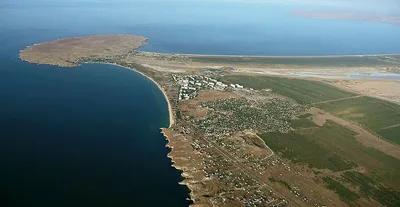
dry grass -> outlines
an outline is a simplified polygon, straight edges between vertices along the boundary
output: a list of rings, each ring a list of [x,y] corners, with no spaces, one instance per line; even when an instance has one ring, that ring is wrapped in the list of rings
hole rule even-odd
[[[20,51],[20,58],[25,61],[32,63],[55,65],[66,67],[72,67],[78,65],[80,60],[91,58],[105,58],[125,55],[146,43],[147,38],[141,36],[131,35],[96,35],[94,36],[90,36],[80,37],[61,39],[33,45],[34,46],[29,46]]]

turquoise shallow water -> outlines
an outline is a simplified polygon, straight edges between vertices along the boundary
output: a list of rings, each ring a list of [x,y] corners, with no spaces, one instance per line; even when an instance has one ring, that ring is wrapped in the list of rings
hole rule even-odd
[[[0,172],[0,206],[187,206],[188,189],[178,184],[181,179],[180,172],[171,167],[171,162],[166,156],[169,150],[165,146],[166,142],[160,133],[159,127],[168,126],[167,105],[161,92],[150,81],[136,73],[110,65],[86,64],[76,68],[68,69],[51,66],[40,66],[21,62],[18,58],[18,50],[35,43],[61,38],[103,33],[127,33],[148,36],[151,42],[140,50],[159,52],[217,54],[279,55],[324,55],[378,53],[400,53],[400,26],[348,21],[315,20],[293,17],[288,12],[295,6],[275,4],[252,4],[240,2],[210,1],[137,1],[74,0],[70,1],[52,0],[6,0],[0,2],[0,162],[2,166]]]

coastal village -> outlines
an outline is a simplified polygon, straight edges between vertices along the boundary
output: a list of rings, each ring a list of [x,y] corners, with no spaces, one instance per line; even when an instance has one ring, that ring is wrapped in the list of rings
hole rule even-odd
[[[214,189],[220,189],[225,193],[220,193],[216,196],[207,194],[210,198],[210,202],[216,206],[240,206],[240,202],[246,206],[286,206],[289,202],[287,198],[273,190],[260,175],[279,165],[289,173],[291,168],[282,160],[274,154],[254,132],[261,131],[287,131],[291,129],[289,120],[296,114],[300,113],[306,109],[286,101],[276,99],[272,93],[270,98],[258,100],[259,93],[251,89],[247,89],[238,84],[225,84],[214,79],[202,76],[174,76],[174,81],[178,82],[181,87],[180,96],[185,105],[191,105],[191,101],[202,100],[200,104],[193,105],[195,111],[190,110],[185,113],[182,109],[180,124],[175,126],[176,133],[192,137],[191,147],[202,157],[201,165],[203,166],[204,178],[202,185],[212,185]],[[203,99],[201,90],[210,91],[206,93],[218,95],[219,91],[235,94],[236,98],[221,99],[213,101],[207,101]],[[303,201],[311,201],[307,197],[302,195],[300,189],[290,186],[291,192],[295,197],[302,197]],[[196,112],[208,110],[205,116],[199,116]],[[241,97],[245,96],[251,99],[257,99],[258,103]],[[260,118],[247,119],[258,114]],[[274,178],[270,177],[274,181],[279,183]],[[218,186],[213,185],[217,182]],[[263,106],[269,104],[269,107]]]
[[[251,80],[259,80],[249,76],[245,76],[249,82],[240,84],[234,79],[228,80],[224,76],[228,74],[235,76],[237,71],[231,66],[210,66],[192,67],[193,60],[186,55],[165,54],[131,51],[123,51],[115,55],[108,54],[109,50],[102,50],[102,56],[83,54],[81,58],[77,55],[66,61],[61,58],[63,54],[53,53],[49,55],[41,50],[36,51],[36,56],[31,57],[33,52],[29,49],[21,58],[28,56],[31,63],[54,64],[69,67],[85,62],[96,62],[118,65],[139,72],[150,79],[162,90],[168,101],[171,118],[170,127],[161,129],[172,151],[167,156],[171,158],[174,167],[182,171],[182,183],[190,189],[190,198],[194,206],[223,206],[230,207],[255,206],[260,207],[269,206],[273,207],[290,206],[346,206],[354,204],[364,206],[396,203],[397,192],[378,183],[368,176],[369,171],[354,161],[361,155],[371,152],[371,148],[359,144],[355,132],[341,125],[334,124],[322,110],[317,110],[309,104],[301,102],[307,98],[325,103],[332,101],[350,100],[361,98],[316,82],[303,82],[293,79],[289,81],[281,79],[264,78],[266,87],[256,87]],[[344,135],[349,136],[343,141],[346,145],[357,146],[350,150],[360,150],[353,160],[342,157],[343,151],[337,152],[335,146],[343,143],[335,142],[332,146],[330,133],[338,137]],[[333,96],[341,96],[332,100],[320,100],[325,94],[319,92],[322,88]],[[380,166],[389,159],[385,154],[380,154],[377,166]],[[375,160],[375,155],[382,152],[376,150],[371,154],[367,154],[370,163]],[[179,65],[184,71],[160,67],[169,64],[173,67]],[[365,182],[344,183],[344,176],[352,181],[357,179]],[[64,51],[74,50],[74,44],[68,45]],[[151,66],[152,61],[157,61],[161,65]],[[279,84],[273,89],[268,85]],[[291,85],[293,81],[298,81],[295,86]],[[126,45],[125,39],[120,45]],[[390,158],[390,163],[396,163]],[[49,57],[43,60],[42,56]],[[347,126],[353,123],[347,122]]]
[[[182,102],[180,106],[180,123],[174,126],[175,136],[192,136],[190,146],[201,159],[199,165],[203,166],[203,177],[201,183],[209,188],[223,190],[215,196],[211,191],[202,196],[209,197],[208,201],[214,206],[285,206],[289,205],[289,199],[273,190],[266,182],[283,183],[284,181],[267,176],[268,180],[264,180],[263,175],[272,168],[279,167],[290,173],[291,167],[281,159],[257,136],[256,132],[275,131],[286,132],[292,130],[290,120],[297,114],[303,113],[306,109],[292,102],[275,97],[270,89],[259,91],[234,83],[227,84],[215,78],[204,75],[185,75],[171,74],[172,80],[179,88],[178,100]],[[299,187],[285,185],[294,196],[300,198],[303,202],[311,203],[310,199],[302,194]],[[218,98],[214,100],[203,99],[205,93],[217,98],[221,94],[232,94],[227,98]],[[188,106],[191,110],[182,110],[182,106]],[[204,115],[199,116],[198,111],[202,111]],[[174,160],[178,160],[179,156],[175,157],[173,151]],[[192,106],[192,100],[197,104]]]

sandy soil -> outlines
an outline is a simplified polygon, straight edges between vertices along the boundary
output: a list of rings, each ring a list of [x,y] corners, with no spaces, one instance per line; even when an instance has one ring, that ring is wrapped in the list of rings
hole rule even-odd
[[[245,64],[241,63],[229,64],[221,62],[210,63],[194,62],[187,59],[188,55],[182,55],[176,60],[171,60],[171,56],[177,56],[177,55],[168,56],[168,54],[152,53],[145,53],[137,56],[128,57],[132,60],[158,71],[165,72],[179,73],[190,72],[200,72],[205,68],[221,69],[228,66],[233,69],[229,72],[248,75],[268,75],[284,77],[308,79],[322,81],[345,90],[390,101],[397,103],[400,103],[400,81],[396,80],[383,80],[361,79],[351,79],[345,78],[349,75],[359,73],[359,74],[375,72],[385,73],[385,70],[374,67],[337,67],[315,68],[293,67],[291,68],[284,65],[260,65],[256,63]],[[195,56],[199,55],[191,55]]]
[[[332,85],[342,89],[360,94],[366,95],[386,100],[396,103],[400,104],[400,81],[382,80],[338,80],[328,82]]]

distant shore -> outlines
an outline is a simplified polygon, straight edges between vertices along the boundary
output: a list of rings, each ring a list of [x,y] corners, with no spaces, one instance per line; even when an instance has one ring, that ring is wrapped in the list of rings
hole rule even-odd
[[[385,54],[364,54],[344,55],[309,55],[311,56],[303,55],[292,55],[294,56],[286,55],[281,56],[277,55],[278,56],[270,55],[227,55],[207,54],[198,54],[172,53],[158,53],[161,54],[171,54],[184,56],[191,57],[213,57],[217,58],[219,57],[246,58],[328,58],[333,57],[331,58],[350,57],[368,57],[389,56],[400,56],[400,53],[396,53],[390,54],[391,53]],[[159,52],[139,51],[137,52],[157,53]]]

